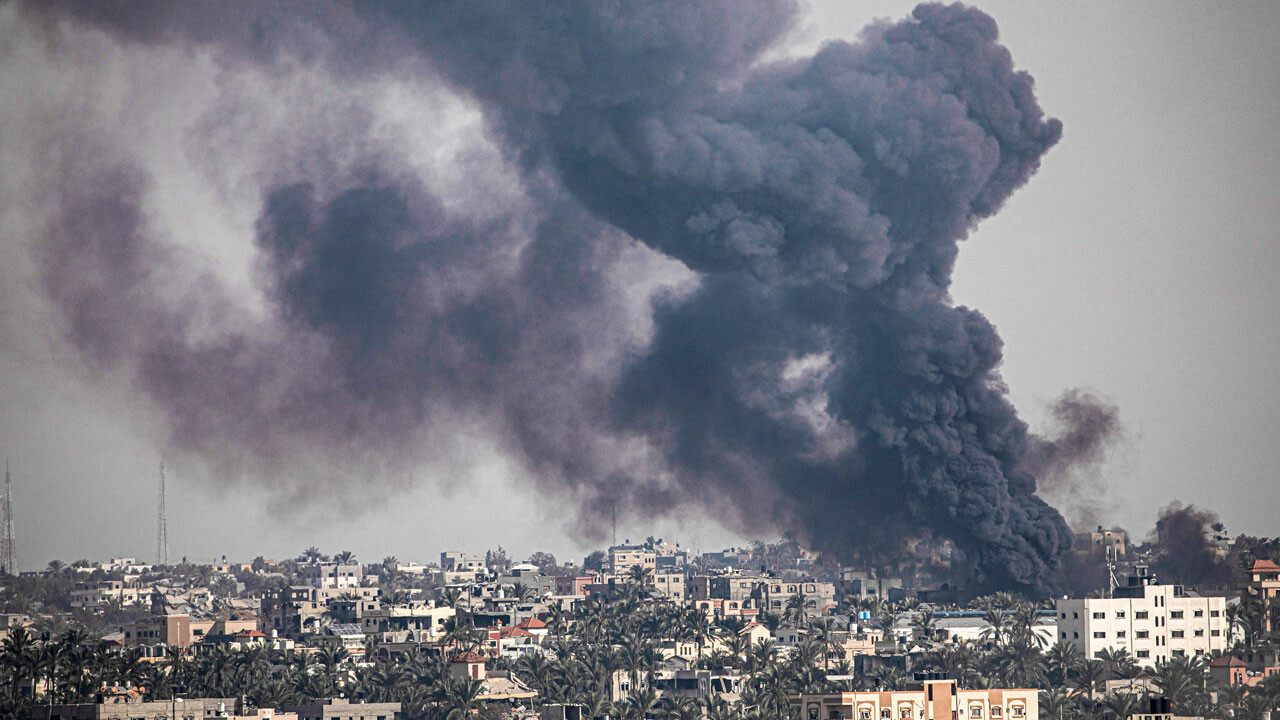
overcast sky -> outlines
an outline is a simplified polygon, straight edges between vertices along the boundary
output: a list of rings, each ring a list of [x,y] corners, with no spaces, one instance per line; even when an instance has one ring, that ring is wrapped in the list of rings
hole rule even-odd
[[[1004,378],[1021,413],[1034,427],[1043,422],[1046,403],[1069,387],[1087,388],[1119,405],[1126,438],[1102,472],[1109,493],[1103,519],[1142,533],[1151,527],[1158,508],[1176,500],[1217,510],[1231,531],[1274,535],[1280,502],[1274,469],[1280,464],[1280,323],[1274,318],[1280,303],[1280,72],[1280,4],[1272,2],[1021,2],[979,2],[996,19],[1018,65],[1034,74],[1041,106],[1064,123],[1064,139],[1050,151],[1038,175],[963,245],[953,290],[956,302],[978,308],[997,325],[1005,343]],[[119,378],[91,376],[51,328],[26,248],[42,208],[24,187],[41,160],[36,141],[53,108],[80,114],[143,159],[160,180],[147,203],[173,234],[221,263],[232,281],[252,286],[250,244],[238,238],[250,230],[261,197],[245,181],[256,173],[233,152],[215,159],[223,175],[211,178],[190,137],[228,97],[261,97],[257,124],[289,103],[311,101],[304,80],[282,97],[263,79],[228,69],[201,52],[116,45],[86,30],[73,43],[51,46],[22,23],[11,5],[2,5],[0,20],[0,267],[0,450],[11,461],[18,557],[22,568],[43,567],[49,560],[154,555],[156,481],[165,432]],[[168,477],[171,557],[289,556],[314,543],[329,553],[348,548],[367,561],[389,555],[426,561],[445,548],[478,551],[501,544],[522,557],[537,549],[578,557],[586,548],[564,532],[556,502],[540,497],[482,439],[457,441],[466,467],[423,467],[420,482],[403,492],[371,491],[357,502],[314,503],[295,513],[270,492],[226,487],[171,459]],[[393,87],[353,89],[391,129],[425,107],[444,118],[422,138],[424,174],[440,156],[486,157],[478,117],[463,100]],[[807,54],[828,38],[852,39],[872,18],[905,16],[911,2],[821,2],[782,54]],[[703,550],[740,541],[708,520],[694,517],[623,523],[617,538],[660,535]]]

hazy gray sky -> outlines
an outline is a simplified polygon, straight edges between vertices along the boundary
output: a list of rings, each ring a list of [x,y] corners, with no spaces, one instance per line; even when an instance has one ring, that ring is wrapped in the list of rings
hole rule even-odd
[[[1005,342],[1004,377],[1023,416],[1036,427],[1048,402],[1069,387],[1087,387],[1118,404],[1128,437],[1103,472],[1109,492],[1103,519],[1145,533],[1159,507],[1176,499],[1215,509],[1232,531],[1269,535],[1277,531],[1280,404],[1279,242],[1280,203],[1280,3],[979,2],[996,19],[1018,65],[1035,75],[1040,104],[1066,128],[1036,177],[963,245],[953,292],[957,302],[978,308],[996,324]],[[30,192],[49,118],[68,112],[136,155],[159,178],[146,202],[170,236],[197,250],[248,293],[254,284],[250,234],[261,201],[251,145],[280,142],[272,127],[333,102],[365,102],[379,127],[414,138],[423,155],[414,159],[431,185],[447,188],[462,160],[501,179],[509,176],[483,139],[478,114],[465,100],[432,90],[375,81],[344,89],[345,99],[306,67],[286,87],[195,50],[120,46],[88,30],[63,45],[48,45],[5,4],[0,12],[0,270],[0,447],[12,465],[18,560],[27,569],[54,559],[154,554],[155,484],[164,431],[119,378],[91,377],[52,328],[26,247],[42,216],[42,198]],[[170,555],[200,558],[295,554],[307,545],[353,550],[365,560],[389,554],[426,561],[443,549],[481,550],[501,544],[523,555],[538,549],[579,556],[584,548],[563,530],[560,510],[520,481],[518,472],[481,439],[462,434],[453,451],[466,462],[422,468],[412,490],[371,492],[357,501],[312,504],[296,515],[278,495],[210,482],[200,469],[169,461]],[[821,3],[785,52],[809,53],[827,38],[852,38],[873,18],[906,16],[912,2]],[[697,517],[620,526],[618,538],[660,534],[708,550],[738,540],[711,522]],[[227,133],[206,145],[199,131],[215,116]],[[425,130],[411,120],[425,111],[443,119]],[[217,114],[234,100],[244,110],[231,119]]]

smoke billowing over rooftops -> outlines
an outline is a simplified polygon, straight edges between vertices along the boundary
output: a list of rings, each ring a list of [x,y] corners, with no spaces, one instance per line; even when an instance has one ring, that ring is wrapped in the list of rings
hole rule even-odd
[[[261,161],[261,206],[253,231],[256,282],[266,302],[264,312],[242,312],[233,291],[212,274],[160,293],[155,280],[183,263],[180,243],[155,231],[145,210],[150,180],[128,153],[105,152],[91,130],[67,120],[50,131],[57,158],[47,176],[57,206],[37,247],[45,292],[58,309],[66,335],[93,367],[126,373],[166,420],[174,448],[210,463],[226,476],[283,478],[290,492],[324,493],[354,482],[408,482],[416,465],[455,453],[460,435],[481,435],[520,464],[532,482],[579,507],[576,530],[599,531],[609,508],[649,514],[696,507],[741,532],[789,530],[815,549],[843,555],[899,552],[902,539],[926,533],[951,539],[977,573],[973,584],[1037,591],[1048,582],[1071,538],[1061,515],[1037,496],[1034,470],[1092,457],[1098,438],[1034,439],[1015,412],[999,374],[1002,340],[980,311],[952,304],[948,291],[959,242],[1033,175],[1062,128],[1037,106],[1031,76],[1015,69],[991,18],[970,7],[921,4],[908,19],[871,25],[857,42],[831,42],[810,58],[761,63],[797,17],[791,2],[577,3],[370,2],[285,6],[244,3],[210,17],[191,4],[33,4],[28,10],[55,34],[88,22],[122,44],[180,44],[209,49],[220,62],[282,77],[314,66],[345,83],[386,76],[448,89],[476,109],[500,159],[461,164],[449,197],[418,173],[354,100],[299,125]],[[239,100],[227,92],[221,112],[192,132],[217,136]],[[501,171],[513,176],[516,192],[495,198]],[[301,473],[285,470],[302,455],[316,462]]]

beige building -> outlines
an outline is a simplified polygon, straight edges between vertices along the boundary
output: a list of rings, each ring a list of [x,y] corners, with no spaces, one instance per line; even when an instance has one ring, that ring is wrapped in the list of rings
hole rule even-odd
[[[1222,597],[1203,597],[1186,592],[1182,585],[1156,585],[1141,567],[1139,575],[1130,578],[1129,585],[1116,588],[1112,598],[1062,599],[1056,601],[1058,639],[1072,642],[1090,659],[1103,649],[1126,650],[1142,665],[1151,666],[1174,657],[1206,655],[1216,650],[1225,650],[1229,643],[1229,632],[1225,616],[1226,599]]]
[[[183,720],[205,720],[209,718],[223,718],[238,717],[243,710],[235,698],[204,698],[145,702],[132,695],[107,696],[103,702],[65,705],[48,705],[33,707],[27,717],[31,720],[126,720],[161,718]],[[296,720],[291,716],[277,713],[278,720]]]
[[[633,567],[639,566],[651,571],[656,569],[657,554],[644,546],[621,545],[609,548],[608,555],[610,573],[616,576],[621,576],[630,572]]]
[[[681,571],[672,572],[656,572],[653,577],[653,588],[668,598],[682,604],[687,598],[685,574]]]
[[[1241,601],[1260,601],[1266,609],[1263,614],[1263,631],[1266,638],[1273,639],[1280,637],[1280,607],[1275,602],[1276,598],[1280,598],[1280,565],[1265,559],[1259,559],[1254,562],[1245,576],[1245,581],[1241,593]]]
[[[394,720],[401,709],[400,703],[352,703],[346,699],[330,699],[320,702],[294,706],[283,706],[283,710],[296,714],[299,720]]]
[[[960,690],[954,680],[927,680],[914,689],[895,691],[869,691],[821,694],[802,694],[793,700],[799,707],[801,720],[1038,720],[1038,691],[1034,689],[1000,689]]]
[[[1099,525],[1095,531],[1078,533],[1074,534],[1072,550],[1099,556],[1109,556],[1115,558],[1124,558],[1127,553],[1127,534],[1122,530],[1106,530]]]
[[[127,646],[143,646],[162,645],[183,648],[190,646],[195,639],[192,630],[192,620],[188,614],[173,614],[171,615],[151,616],[123,626],[124,641]],[[211,626],[213,623],[202,623],[201,627]]]
[[[764,608],[770,612],[777,614],[785,613],[790,598],[799,594],[803,599],[803,611],[809,617],[820,615],[834,605],[835,588],[833,583],[809,581],[803,582],[784,582],[777,579],[769,579],[764,584]]]

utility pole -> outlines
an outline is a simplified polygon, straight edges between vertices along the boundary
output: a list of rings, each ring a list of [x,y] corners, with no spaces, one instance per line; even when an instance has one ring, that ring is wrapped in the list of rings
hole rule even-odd
[[[156,563],[162,565],[167,565],[169,561],[168,550],[166,496],[164,462],[161,460],[159,471],[157,522]]]
[[[11,493],[11,481],[8,460],[5,460],[5,483],[3,499],[3,540],[0,546],[0,561],[3,565],[2,572],[16,576],[18,572],[16,564]]]

